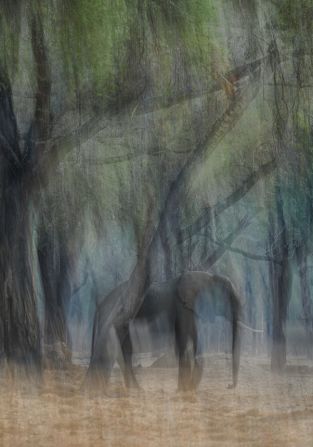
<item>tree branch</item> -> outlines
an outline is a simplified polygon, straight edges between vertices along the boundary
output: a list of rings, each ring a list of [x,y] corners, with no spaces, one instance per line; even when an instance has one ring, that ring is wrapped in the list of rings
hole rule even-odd
[[[210,156],[221,141],[234,127],[242,116],[247,107],[255,97],[259,88],[258,82],[246,97],[240,89],[239,89],[234,97],[232,98],[228,107],[222,115],[218,118],[214,124],[208,131],[205,136],[197,145],[195,149],[187,159],[184,165],[172,183],[168,194],[160,220],[159,231],[162,225],[166,225],[166,221],[170,214],[177,212],[180,192],[183,186],[187,184],[189,177],[194,170],[196,165],[202,161],[204,157]],[[249,80],[250,88],[253,84],[254,78],[261,68],[261,61],[267,60],[267,57],[252,63],[253,71],[250,72]],[[190,232],[189,230],[188,237]]]
[[[34,168],[35,172],[46,166],[52,167],[57,165],[61,155],[69,152],[79,145],[84,143],[106,128],[109,128],[112,124],[112,120],[108,118],[103,114],[93,116],[84,123],[66,135],[56,137],[45,142],[45,150],[37,164]],[[256,93],[254,91],[247,101],[243,101],[243,95],[239,90],[223,115],[216,121],[203,140],[199,142],[184,166],[180,174],[181,178],[186,176],[188,164],[194,163],[193,158],[199,158],[210,147],[212,152],[217,145],[234,126],[251,100],[255,97]],[[238,72],[237,83],[249,73],[251,78],[258,72],[262,65],[268,59],[268,55],[253,62],[237,68],[225,75],[229,78],[233,73]],[[145,114],[150,111],[161,110],[172,106],[180,102],[172,100],[166,105],[159,106],[157,103],[157,98],[153,98],[154,106],[149,108],[149,106],[142,109],[136,107],[135,111],[136,115]],[[198,94],[187,96],[187,99],[197,98]],[[213,90],[221,90],[216,85]],[[38,140],[37,145],[44,143]],[[121,161],[118,158],[117,162]]]
[[[228,248],[243,230],[249,225],[251,220],[247,216],[246,218],[241,219],[233,232],[228,235],[223,241],[218,248],[211,253],[207,259],[199,264],[198,269],[206,271],[210,269],[223,255],[228,249]]]
[[[282,263],[274,258],[270,256],[264,255],[257,255],[235,247],[231,247],[231,245],[224,244],[226,243],[224,242],[219,242],[215,240],[211,241],[217,245],[222,246],[228,251],[239,254],[243,256],[254,260],[261,261],[272,262],[276,264],[281,265]]]
[[[208,225],[212,217],[216,218],[224,211],[228,208],[233,205],[246,195],[260,179],[269,174],[275,169],[277,161],[273,160],[266,163],[247,177],[237,189],[224,199],[220,201],[212,207],[210,206],[206,207],[204,212],[197,218],[195,222],[183,229],[180,233],[177,240],[177,244],[181,244],[190,237],[190,234],[195,234],[205,226]]]

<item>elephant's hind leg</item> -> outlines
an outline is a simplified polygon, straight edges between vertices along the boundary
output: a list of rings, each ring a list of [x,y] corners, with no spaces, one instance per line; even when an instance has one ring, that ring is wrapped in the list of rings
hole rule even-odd
[[[98,388],[106,388],[108,384],[110,376],[112,372],[114,361],[114,357],[111,348],[110,343],[111,341],[109,336],[106,340],[103,340],[103,344],[97,343],[90,361],[90,363],[86,377],[84,383],[83,388],[93,388],[94,386]]]

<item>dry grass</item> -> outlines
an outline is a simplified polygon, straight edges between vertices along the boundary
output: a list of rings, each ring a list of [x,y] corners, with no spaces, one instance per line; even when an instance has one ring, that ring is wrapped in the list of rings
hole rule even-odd
[[[117,397],[121,382],[119,373],[115,372],[110,389],[111,397],[107,397],[99,390],[94,394],[88,394],[80,388],[86,370],[80,367],[74,367],[71,371],[63,372],[47,371],[41,388],[37,390],[24,385],[13,386],[2,380],[0,407],[0,445],[7,447],[28,447],[133,446],[228,446],[276,446],[296,446],[313,446],[313,369],[307,362],[293,362],[283,376],[273,376],[269,370],[267,359],[244,358],[242,362],[240,384],[236,390],[226,390],[230,377],[230,365],[223,355],[210,356],[200,388],[196,394],[183,396],[176,393],[177,371],[173,368],[137,368],[137,375],[145,392]]]

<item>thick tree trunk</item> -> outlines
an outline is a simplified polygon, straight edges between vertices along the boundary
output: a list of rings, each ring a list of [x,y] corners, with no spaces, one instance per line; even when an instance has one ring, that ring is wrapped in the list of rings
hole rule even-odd
[[[252,277],[253,273],[251,270],[247,258],[245,261],[245,297],[247,305],[247,311],[249,324],[253,327],[255,327],[258,325],[256,321],[256,316],[258,309],[257,303],[252,285],[253,281]],[[257,356],[257,335],[254,331],[251,336],[252,340],[251,341],[251,351],[253,355]]]
[[[41,354],[39,321],[37,313],[36,290],[32,264],[33,260],[32,246],[31,195],[31,181],[27,174],[29,166],[19,145],[19,137],[13,107],[11,86],[5,70],[2,66],[0,73],[0,176],[1,180],[0,189],[1,198],[0,209],[0,312],[2,343],[1,350],[10,366],[16,364],[26,367],[27,371],[34,368],[40,371],[41,365]]]
[[[286,363],[286,343],[285,328],[287,309],[287,298],[289,294],[289,273],[288,260],[284,260],[282,267],[276,265],[271,263],[270,270],[272,289],[273,308],[272,340],[271,363],[271,370],[280,372],[284,367]]]
[[[38,256],[42,285],[44,293],[44,332],[45,354],[47,359],[52,366],[57,367],[64,367],[70,359],[70,339],[67,326],[66,315],[68,302],[71,295],[71,291],[70,272],[72,263],[72,259],[67,246],[59,237],[53,238],[46,233],[39,242],[38,252]]]
[[[270,243],[275,259],[279,259],[281,264],[270,262],[269,268],[270,280],[272,291],[272,316],[273,320],[272,333],[271,367],[273,371],[281,371],[284,367],[286,363],[286,346],[285,327],[287,316],[287,311],[289,303],[292,275],[290,267],[289,250],[286,226],[283,209],[282,197],[280,189],[277,185],[276,190],[276,211],[275,216],[270,212],[269,227],[269,235]]]
[[[58,248],[54,247],[53,242],[48,236],[46,242],[38,248],[38,256],[45,302],[45,318],[44,341],[48,344],[53,344],[60,341],[65,343],[69,340],[66,326],[65,305],[62,297],[67,295],[62,290],[67,289],[68,293],[70,288],[68,283],[67,272],[67,264],[63,262],[62,257],[59,252]]]
[[[30,215],[30,202],[22,177],[13,175],[5,175],[6,181],[3,187],[3,194],[1,206],[1,221],[0,236],[1,240],[0,269],[1,278],[0,289],[1,310],[0,315],[3,338],[3,352],[5,357],[10,365],[16,364],[26,366],[27,370],[34,367],[39,371],[41,367],[41,354],[39,322],[37,312],[36,293],[32,262],[32,233]]]
[[[307,355],[311,360],[313,357],[313,325],[312,304],[310,294],[309,279],[308,281],[307,256],[306,250],[303,246],[297,249],[297,256],[298,270],[300,282],[300,290],[303,313],[303,316],[307,338]]]

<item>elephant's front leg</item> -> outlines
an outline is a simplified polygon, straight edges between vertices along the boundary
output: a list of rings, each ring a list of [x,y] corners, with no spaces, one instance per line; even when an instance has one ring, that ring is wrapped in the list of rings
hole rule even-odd
[[[133,388],[138,389],[140,388],[134,373],[132,363],[132,353],[133,355],[132,345],[129,328],[129,325],[117,329],[117,334],[120,344],[122,356],[122,362],[121,360],[120,365],[124,378],[125,384],[127,388]]]

